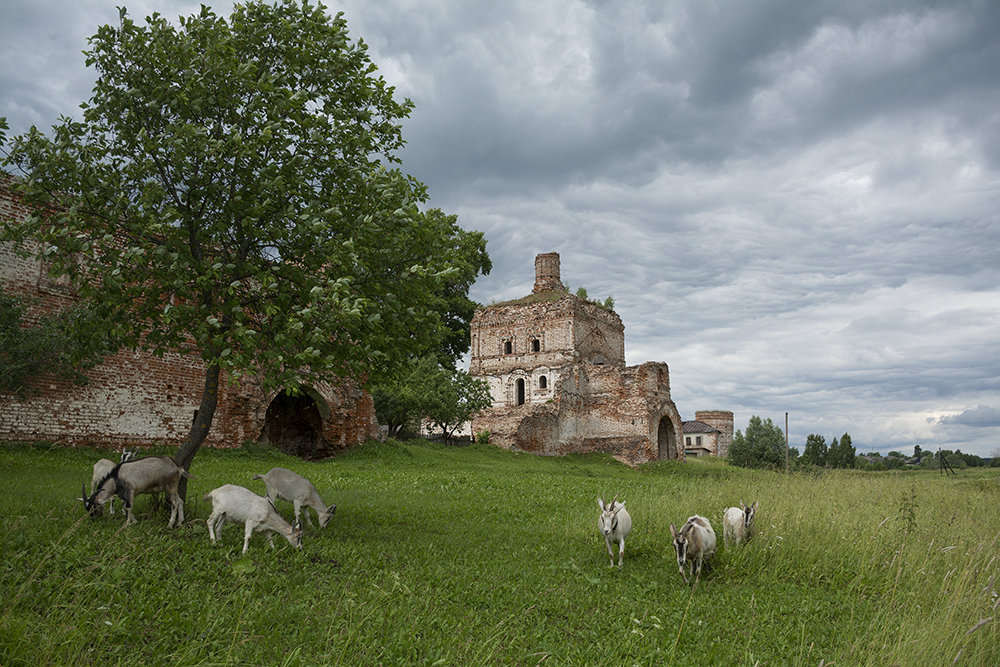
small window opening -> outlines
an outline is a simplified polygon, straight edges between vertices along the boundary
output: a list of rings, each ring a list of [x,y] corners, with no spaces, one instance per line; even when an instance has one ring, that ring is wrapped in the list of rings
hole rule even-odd
[[[539,352],[540,350],[540,341],[537,339],[533,339],[531,343],[531,347],[533,352]]]
[[[508,340],[504,342],[504,354],[511,354],[512,352],[512,341]]]
[[[547,377],[543,375],[539,377],[539,388],[544,389],[548,388],[547,387]]]
[[[525,403],[525,383],[524,379],[518,379],[516,382],[516,405],[520,406]]]

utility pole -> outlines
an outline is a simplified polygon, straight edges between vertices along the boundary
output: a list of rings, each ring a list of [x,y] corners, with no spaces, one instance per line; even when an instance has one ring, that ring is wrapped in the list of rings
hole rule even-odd
[[[789,414],[786,410],[785,415],[785,432],[786,440],[785,461],[785,465],[786,473],[790,472],[789,471],[789,463],[788,459],[789,455],[789,439],[788,432]]]

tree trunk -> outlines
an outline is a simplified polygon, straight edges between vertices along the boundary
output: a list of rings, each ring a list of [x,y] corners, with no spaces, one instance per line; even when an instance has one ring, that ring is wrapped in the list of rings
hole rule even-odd
[[[219,381],[220,371],[218,363],[213,360],[209,362],[206,368],[202,399],[187,438],[172,458],[188,472],[196,453],[207,437],[214,417],[218,402]],[[186,499],[187,478],[182,478],[178,489],[182,502]]]

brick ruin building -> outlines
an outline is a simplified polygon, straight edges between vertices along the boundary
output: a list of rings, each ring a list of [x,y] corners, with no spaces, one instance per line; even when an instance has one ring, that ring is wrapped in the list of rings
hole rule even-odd
[[[661,459],[683,459],[682,421],[670,394],[668,364],[650,361],[637,366],[625,366],[623,322],[614,311],[570,294],[561,283],[559,253],[547,253],[535,257],[535,284],[530,296],[477,309],[471,324],[470,374],[488,382],[495,405],[472,419],[472,434],[489,431],[490,442],[504,448],[553,455],[577,452],[605,452],[631,464]]]
[[[73,445],[180,444],[187,435],[200,402],[205,372],[204,364],[197,354],[168,354],[160,358],[141,351],[129,350],[117,353],[87,373],[91,382],[81,387],[60,377],[38,377],[23,398],[0,393],[0,441],[49,441]],[[206,445],[216,447],[239,447],[245,440],[269,443],[289,453],[307,458],[320,458],[375,437],[377,428],[372,397],[351,381],[307,386],[294,396],[281,391],[264,392],[260,380],[248,377],[233,385],[221,377],[218,406]],[[8,246],[0,245],[0,288],[36,300],[28,314],[29,321],[58,310],[73,302],[72,290],[62,281],[52,279],[39,260],[21,258]],[[10,189],[12,178],[0,172],[0,218],[24,219],[29,211]]]

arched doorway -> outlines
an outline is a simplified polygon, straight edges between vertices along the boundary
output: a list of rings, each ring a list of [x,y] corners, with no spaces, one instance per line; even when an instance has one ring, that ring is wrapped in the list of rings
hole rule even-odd
[[[283,390],[276,395],[267,409],[262,430],[262,439],[286,453],[303,458],[316,457],[322,431],[322,420],[320,408],[312,390],[304,389],[297,393],[293,394]]]
[[[673,423],[670,419],[669,415],[665,415],[659,420],[657,436],[658,459],[663,460],[677,458],[677,447],[676,436]]]
[[[516,393],[516,402],[515,404],[519,406],[524,404],[526,395],[525,388],[525,380],[522,378],[518,378],[515,383]]]

